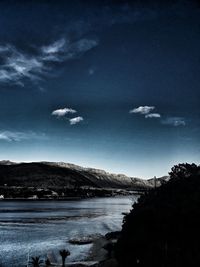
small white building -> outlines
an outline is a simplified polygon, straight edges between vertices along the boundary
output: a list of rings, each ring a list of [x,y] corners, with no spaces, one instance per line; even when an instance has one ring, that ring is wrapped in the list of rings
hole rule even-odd
[[[33,196],[28,197],[28,199],[38,199],[38,196],[37,195],[33,195]]]
[[[3,199],[4,199],[4,195],[0,195],[0,200]]]
[[[52,196],[57,197],[59,196],[57,192],[53,191],[52,192]]]

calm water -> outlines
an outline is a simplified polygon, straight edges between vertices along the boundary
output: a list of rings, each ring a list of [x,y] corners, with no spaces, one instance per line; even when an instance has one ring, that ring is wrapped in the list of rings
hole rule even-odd
[[[120,230],[123,217],[122,212],[126,212],[130,210],[133,201],[136,201],[136,197],[105,198],[101,198],[73,201],[0,201],[0,267],[23,267],[26,263],[28,253],[32,256],[39,255],[44,256],[48,253],[54,253],[55,257],[59,257],[58,253],[59,249],[65,248],[70,250],[71,254],[68,260],[75,261],[84,259],[92,245],[84,245],[80,246],[74,245],[68,243],[69,238],[82,237],[95,234],[104,234],[110,231]]]

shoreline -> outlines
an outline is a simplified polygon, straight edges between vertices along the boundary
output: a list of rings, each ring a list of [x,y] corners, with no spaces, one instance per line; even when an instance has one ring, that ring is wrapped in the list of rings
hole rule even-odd
[[[57,198],[22,198],[24,197],[18,198],[2,198],[1,197],[0,202],[13,201],[28,201],[32,202],[43,201],[65,201],[82,200],[90,199],[101,198],[110,198],[121,197],[136,196],[141,196],[141,194],[137,192],[127,192],[127,194],[120,194],[110,195],[106,195],[98,196],[100,195],[92,196],[80,196]]]
[[[11,201],[31,201],[29,202],[34,201],[32,202],[41,201],[48,201],[46,200],[50,201],[48,200],[53,201],[64,201],[62,200],[66,201],[87,199],[90,197],[86,198],[87,197],[83,198],[85,197],[67,197],[65,198],[40,198],[36,199],[24,198],[8,198],[0,199],[0,203],[2,200],[2,202]],[[92,196],[91,198],[93,198]]]
[[[109,197],[135,195],[140,195],[144,194],[147,189],[142,190],[139,188],[135,189],[131,188],[111,188],[107,187],[103,188],[91,188],[93,187],[87,188],[73,188],[47,187],[49,188],[43,187],[39,188],[35,187],[27,187],[5,186],[0,186],[0,201],[5,200],[14,200],[18,201],[25,200],[70,200],[79,199],[77,200],[83,199],[101,197]]]
[[[109,232],[104,235],[97,235],[94,239],[92,243],[92,246],[88,254],[84,260],[79,262],[76,262],[66,263],[66,266],[71,267],[71,266],[76,267],[84,267],[88,266],[95,267],[117,267],[117,263],[114,257],[113,252],[113,248],[115,243],[116,243],[121,231],[116,231],[114,232]],[[59,267],[59,265],[54,266]]]

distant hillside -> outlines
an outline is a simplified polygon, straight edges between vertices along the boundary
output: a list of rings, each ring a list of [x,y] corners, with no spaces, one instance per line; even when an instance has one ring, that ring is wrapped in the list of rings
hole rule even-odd
[[[128,177],[122,174],[114,174],[106,172],[102,170],[95,169],[89,168],[85,168],[72,164],[60,162],[43,162],[21,163],[16,163],[8,161],[0,161],[0,186],[7,184],[7,186],[39,187],[45,188],[52,187],[66,187],[70,188],[85,187],[104,188],[125,189],[137,189],[150,188],[154,186],[154,179],[146,180],[140,179],[138,178]],[[161,180],[157,179],[157,185],[160,185],[162,178]]]

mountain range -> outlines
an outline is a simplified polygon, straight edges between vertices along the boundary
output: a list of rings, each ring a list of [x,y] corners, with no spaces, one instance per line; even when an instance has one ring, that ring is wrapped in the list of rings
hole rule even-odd
[[[47,188],[51,187],[58,187],[75,188],[79,187],[98,188],[123,189],[133,190],[138,189],[144,189],[151,188],[155,186],[155,179],[149,179],[147,180],[134,177],[129,177],[125,175],[121,174],[116,174],[105,172],[107,171],[91,168],[86,168],[73,164],[61,162],[41,162],[19,163],[13,162],[6,160],[2,160],[4,161],[0,161],[0,186],[6,186]],[[158,186],[162,183],[168,180],[168,175],[160,178],[156,179],[156,185]]]

